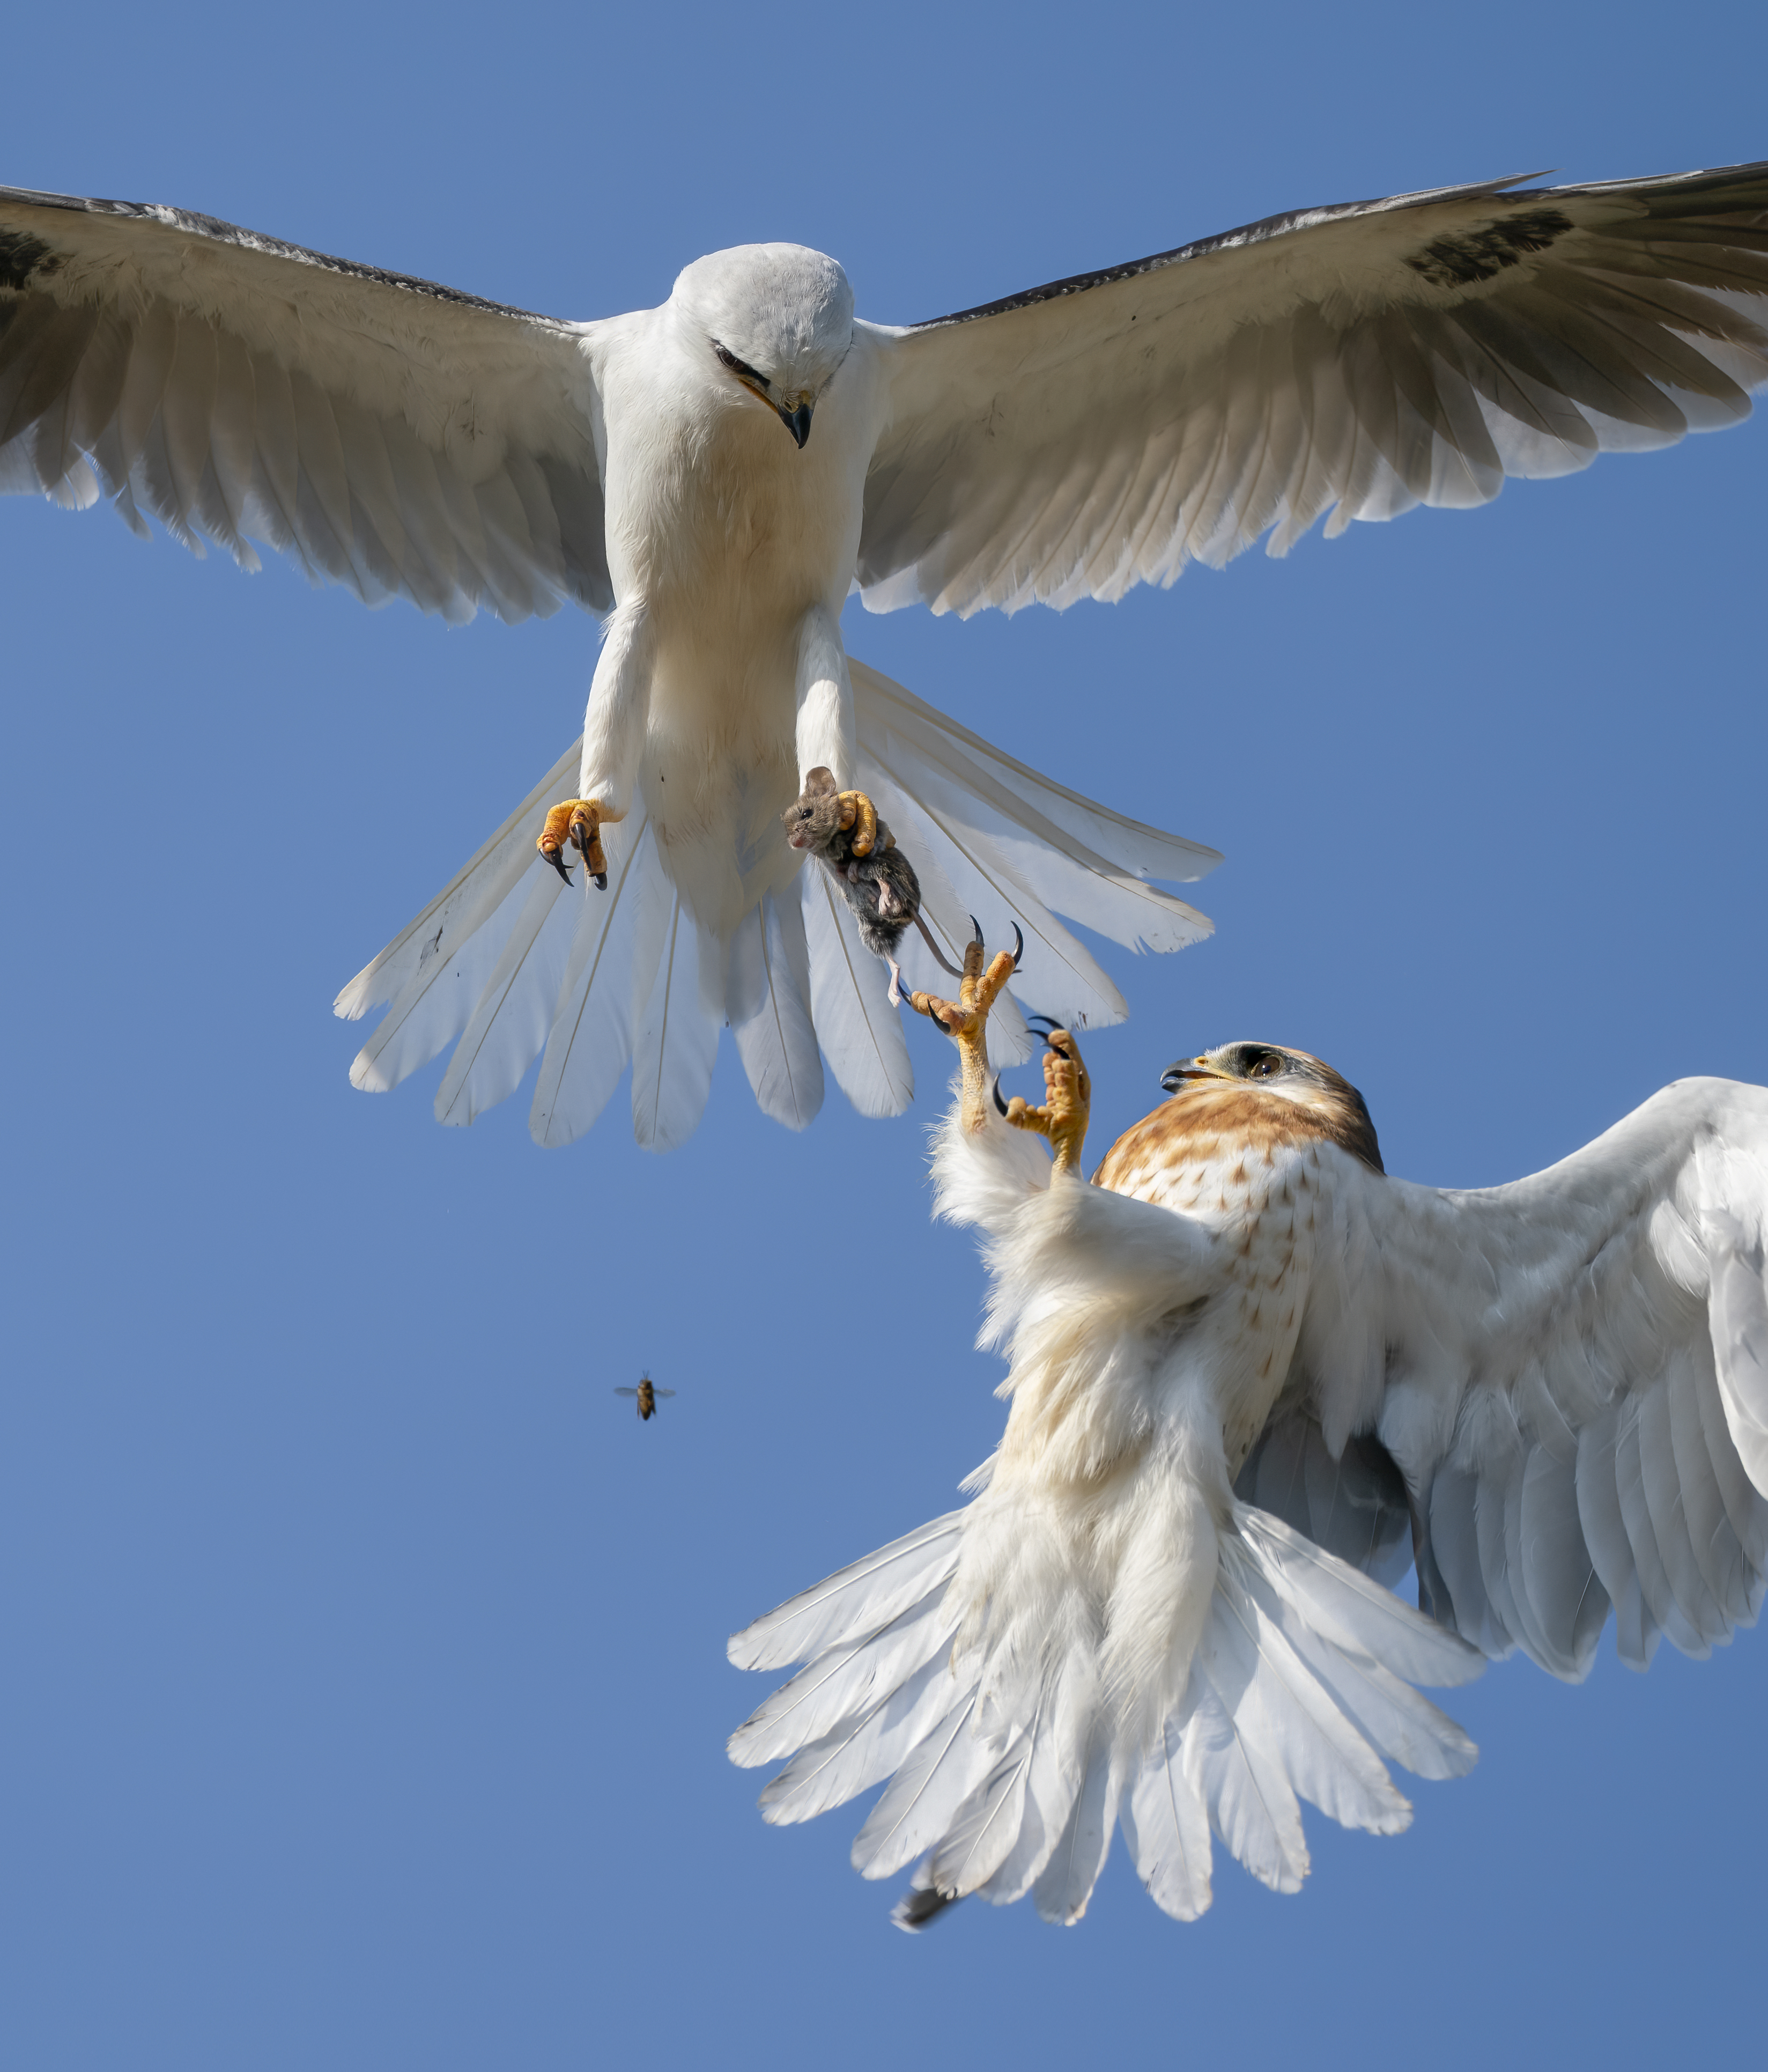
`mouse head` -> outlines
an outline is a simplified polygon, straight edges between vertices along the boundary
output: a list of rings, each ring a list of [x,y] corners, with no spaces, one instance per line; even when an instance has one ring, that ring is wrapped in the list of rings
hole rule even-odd
[[[839,790],[831,771],[820,766],[806,773],[804,791],[781,816],[790,845],[795,849],[816,850],[825,847],[840,830]]]

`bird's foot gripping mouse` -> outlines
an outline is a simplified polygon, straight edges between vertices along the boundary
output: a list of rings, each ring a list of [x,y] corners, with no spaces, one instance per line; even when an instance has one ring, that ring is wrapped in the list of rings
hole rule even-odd
[[[1024,944],[1015,925],[1015,951],[999,952],[985,967],[986,951],[981,928],[973,919],[974,939],[966,948],[958,1001],[952,1002],[916,989],[905,992],[913,1009],[932,1020],[958,1043],[962,1071],[962,1126],[969,1132],[986,1127],[988,1087],[986,1031],[988,1011],[1017,971]]]
[[[863,858],[872,854],[875,846],[887,849],[893,845],[887,829],[880,843],[879,840],[879,816],[873,802],[865,792],[856,790],[838,791],[835,796],[838,827],[850,837],[851,853],[855,857]]]
[[[781,816],[790,847],[810,853],[827,871],[854,917],[863,945],[888,964],[892,976],[888,998],[895,1007],[908,996],[896,951],[909,927],[915,927],[936,961],[954,976],[962,977],[962,969],[946,957],[922,918],[919,879],[868,796],[860,791],[839,791],[831,771],[819,765],[806,773],[804,790]]]
[[[607,861],[598,831],[601,821],[615,822],[622,816],[596,800],[568,800],[551,808],[536,845],[539,853],[568,886],[571,875],[563,859],[563,852],[568,845],[579,852],[598,890],[607,889]]]

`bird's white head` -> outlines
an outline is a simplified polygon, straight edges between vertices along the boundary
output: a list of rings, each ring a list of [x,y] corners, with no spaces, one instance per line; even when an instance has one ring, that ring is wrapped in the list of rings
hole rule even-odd
[[[775,411],[802,449],[809,436],[814,409],[848,352],[853,337],[854,297],[844,272],[836,261],[808,249],[790,244],[740,246],[699,259],[682,271],[675,285],[671,302],[720,377],[739,386]]]

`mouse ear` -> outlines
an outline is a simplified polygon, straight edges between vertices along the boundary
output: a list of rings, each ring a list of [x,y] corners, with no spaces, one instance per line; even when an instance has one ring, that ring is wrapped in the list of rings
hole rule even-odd
[[[832,772],[827,767],[818,766],[813,768],[806,774],[804,782],[804,792],[806,796],[834,795],[839,788]]]

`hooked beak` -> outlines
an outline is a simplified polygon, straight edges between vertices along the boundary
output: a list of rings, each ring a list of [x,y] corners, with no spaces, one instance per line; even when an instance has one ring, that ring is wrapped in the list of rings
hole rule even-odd
[[[774,405],[782,421],[793,435],[800,450],[805,446],[810,434],[813,405],[808,399],[799,402],[796,408],[789,409],[784,399]]]
[[[1167,1068],[1162,1076],[1160,1083],[1167,1094],[1176,1094],[1187,1082],[1211,1079],[1226,1079],[1233,1076],[1211,1064],[1206,1058],[1200,1056],[1191,1059],[1179,1061]]]

